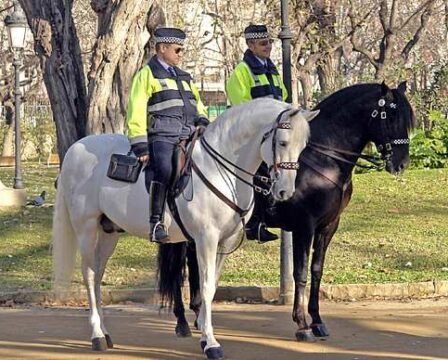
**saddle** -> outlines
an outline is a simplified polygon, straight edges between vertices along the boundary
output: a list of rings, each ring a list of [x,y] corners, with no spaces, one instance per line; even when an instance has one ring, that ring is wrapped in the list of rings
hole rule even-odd
[[[202,134],[202,130],[197,129],[189,141],[185,140],[181,141],[176,148],[174,152],[173,159],[173,176],[170,185],[169,192],[168,196],[174,199],[178,197],[183,191],[187,185],[191,177],[192,163],[191,159],[194,146],[197,140]]]

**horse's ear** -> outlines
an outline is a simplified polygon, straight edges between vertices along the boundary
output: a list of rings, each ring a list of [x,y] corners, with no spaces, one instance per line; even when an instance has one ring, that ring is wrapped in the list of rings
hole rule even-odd
[[[314,111],[306,110],[302,110],[301,112],[302,114],[308,122],[312,121],[320,112],[320,110],[312,110]]]
[[[288,113],[289,117],[292,117],[298,114],[302,109],[300,108],[292,108],[289,113],[289,115]]]
[[[384,97],[388,94],[389,91],[390,93],[390,89],[386,84],[384,80],[381,84],[381,96]]]
[[[384,80],[381,84],[381,97],[391,100],[393,100],[393,95],[391,90],[386,84]]]
[[[400,83],[397,88],[398,91],[403,94],[406,92],[407,86],[407,81],[404,81]]]

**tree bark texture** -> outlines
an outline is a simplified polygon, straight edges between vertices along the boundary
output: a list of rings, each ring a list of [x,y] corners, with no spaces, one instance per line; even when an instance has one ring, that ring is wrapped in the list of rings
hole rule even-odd
[[[47,90],[52,109],[57,132],[59,157],[62,159],[70,146],[76,141],[86,135],[87,111],[87,102],[86,89],[79,42],[71,13],[72,1],[54,0],[20,0],[20,4],[24,10],[35,41],[35,50],[40,60],[44,80]]]
[[[3,146],[1,156],[4,157],[9,157],[14,155],[14,122],[11,122],[5,130],[5,131],[3,135],[3,143],[2,141]]]
[[[317,72],[319,80],[322,96],[326,96],[334,92],[339,89],[342,85],[340,74],[340,68],[342,53],[342,47],[340,47],[333,52],[328,53],[320,60],[317,68]]]
[[[148,14],[153,1],[116,1],[91,1],[92,8],[98,13],[98,33],[88,77],[89,84],[88,89],[89,106],[88,113],[88,127],[87,132],[91,134],[108,133],[124,133],[128,94],[132,77],[141,66],[145,53],[144,48],[150,37],[147,27]]]

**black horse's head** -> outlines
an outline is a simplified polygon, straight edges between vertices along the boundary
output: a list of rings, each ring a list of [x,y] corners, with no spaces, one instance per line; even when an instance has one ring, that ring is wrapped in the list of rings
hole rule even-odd
[[[408,100],[405,95],[406,87],[406,82],[401,83],[396,89],[391,89],[383,82],[380,86],[380,93],[378,97],[375,101],[377,101],[371,114],[369,126],[371,139],[375,144],[386,164],[386,170],[393,174],[397,174],[403,171],[409,162],[409,132],[415,125],[415,120],[412,108]]]

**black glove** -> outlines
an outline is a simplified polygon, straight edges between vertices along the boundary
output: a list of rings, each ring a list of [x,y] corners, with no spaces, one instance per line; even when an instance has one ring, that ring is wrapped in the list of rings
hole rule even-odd
[[[201,117],[197,117],[194,122],[194,125],[197,126],[202,126],[206,127],[208,126],[210,122],[206,117],[202,116]]]
[[[141,157],[147,155],[149,155],[148,143],[144,142],[142,142],[140,143],[132,144],[131,146],[131,150],[136,156],[137,157]]]

